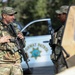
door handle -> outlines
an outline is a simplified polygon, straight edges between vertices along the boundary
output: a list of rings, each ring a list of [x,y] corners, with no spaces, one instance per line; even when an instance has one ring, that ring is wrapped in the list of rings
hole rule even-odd
[[[43,41],[43,43],[49,43],[49,41]]]

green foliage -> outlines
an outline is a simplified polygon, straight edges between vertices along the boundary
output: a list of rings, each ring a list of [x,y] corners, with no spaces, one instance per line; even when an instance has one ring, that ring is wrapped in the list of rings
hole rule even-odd
[[[47,14],[47,0],[38,0],[36,4],[34,12],[36,12],[34,14],[34,18],[45,18]]]
[[[24,25],[33,20],[37,19],[44,18],[48,17],[51,18],[53,27],[55,28],[56,27],[60,24],[56,17],[55,12],[55,10],[60,9],[58,8],[62,5],[70,5],[75,4],[75,0],[7,0],[9,1],[8,4],[9,6],[13,6],[18,12],[17,17],[18,20],[24,24]]]

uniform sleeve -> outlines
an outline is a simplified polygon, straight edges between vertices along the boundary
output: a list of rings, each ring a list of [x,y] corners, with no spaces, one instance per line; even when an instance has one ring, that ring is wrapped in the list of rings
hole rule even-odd
[[[16,31],[16,33],[20,32],[20,28],[19,30],[18,25],[19,24],[13,23],[13,25]]]

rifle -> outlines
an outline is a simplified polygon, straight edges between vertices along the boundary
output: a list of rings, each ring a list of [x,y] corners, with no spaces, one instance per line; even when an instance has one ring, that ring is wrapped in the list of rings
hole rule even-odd
[[[19,39],[21,38],[17,37],[17,34],[15,29],[13,25],[11,24],[9,24],[8,27],[11,32],[15,38],[16,39],[10,39],[10,41],[16,43],[17,45],[18,50],[17,50],[21,55],[22,53],[23,58],[26,63],[28,67],[29,72],[31,73],[31,72],[27,59],[28,59],[25,52],[23,48],[25,47],[24,39]],[[15,52],[16,52],[16,51],[15,50]]]

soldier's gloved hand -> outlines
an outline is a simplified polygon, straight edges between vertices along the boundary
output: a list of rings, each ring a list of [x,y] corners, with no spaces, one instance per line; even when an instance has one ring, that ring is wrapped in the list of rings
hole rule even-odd
[[[11,41],[8,39],[11,39],[11,36],[2,36],[4,37],[0,37],[0,43],[6,43]]]

